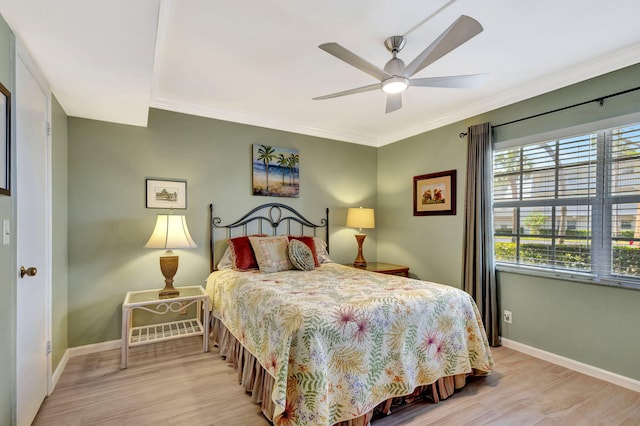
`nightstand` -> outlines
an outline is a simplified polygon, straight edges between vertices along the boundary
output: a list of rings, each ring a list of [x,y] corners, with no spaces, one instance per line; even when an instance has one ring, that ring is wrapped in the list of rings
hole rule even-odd
[[[409,277],[409,267],[401,265],[385,263],[381,262],[368,262],[366,267],[358,269],[364,269],[368,271],[376,272],[386,274],[394,275],[398,275],[406,277]],[[348,266],[353,266],[352,264]]]
[[[159,289],[138,291],[131,291],[127,293],[122,306],[122,332],[121,355],[121,369],[127,369],[129,349],[131,347],[164,341],[200,335],[203,335],[203,352],[208,352],[209,318],[209,297],[205,290],[202,286],[177,287],[180,292],[179,296],[160,299],[159,294]],[[182,320],[166,322],[148,325],[133,326],[133,314],[135,310],[141,310],[160,315],[170,313],[183,313],[188,312],[191,305],[196,305],[195,317],[190,317]]]

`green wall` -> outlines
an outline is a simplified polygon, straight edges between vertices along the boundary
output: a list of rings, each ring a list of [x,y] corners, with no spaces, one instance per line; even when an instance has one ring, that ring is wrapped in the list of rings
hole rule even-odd
[[[460,183],[464,181],[464,169],[466,161],[466,144],[458,138],[461,126],[448,126],[380,148],[378,154],[378,209],[377,213],[378,239],[378,259],[385,262],[402,264],[410,267],[410,274],[426,280],[450,285],[460,288],[461,283],[463,220],[463,193]],[[456,215],[428,216],[413,216],[413,176],[456,169],[457,179]]]
[[[466,175],[466,140],[458,137],[468,126],[488,121],[495,125],[636,87],[640,84],[640,64],[475,117],[380,148],[378,152],[378,260],[409,264],[412,273],[422,279],[461,287],[463,238],[464,190]],[[500,307],[513,311],[513,324],[501,326],[503,337],[623,375],[640,381],[640,326],[640,291],[498,272]],[[596,121],[640,111],[640,91],[606,100],[602,108],[596,103],[495,129],[494,141],[503,141]],[[457,216],[412,217],[412,176],[448,170],[457,169],[458,211]]]
[[[322,219],[326,207],[330,208],[331,254],[335,261],[352,262],[356,254],[355,230],[345,228],[346,208],[356,206],[374,207],[376,203],[376,148],[158,110],[150,109],[148,128],[136,127],[70,117],[68,121],[69,153],[68,173],[69,185],[69,282],[68,313],[69,343],[71,347],[119,339],[121,332],[121,305],[127,291],[163,287],[158,258],[162,251],[143,248],[155,224],[155,214],[168,211],[145,208],[145,178],[187,179],[187,210],[175,213],[184,213],[198,249],[175,251],[181,258],[174,285],[203,285],[209,271],[208,246],[208,204],[214,202],[216,215],[228,222],[236,219],[249,208],[266,202],[284,202],[293,206],[314,221]],[[300,197],[296,199],[251,196],[251,144],[261,144],[298,149],[300,156]],[[376,232],[372,229],[365,245],[365,257],[373,262],[376,257]]]
[[[0,230],[2,221],[6,219],[10,220],[12,229],[11,242],[8,246],[0,244],[0,292],[0,340],[0,365],[4,366],[3,372],[0,376],[0,424],[7,425],[12,423],[14,402],[15,356],[16,281],[16,274],[10,272],[15,270],[16,261],[15,226],[14,214],[15,210],[14,201],[16,197],[0,195]],[[14,38],[8,26],[2,17],[0,17],[0,82],[13,94],[15,90],[14,69]],[[12,135],[12,152],[15,152],[14,145],[15,135]],[[13,169],[11,174],[15,176]]]

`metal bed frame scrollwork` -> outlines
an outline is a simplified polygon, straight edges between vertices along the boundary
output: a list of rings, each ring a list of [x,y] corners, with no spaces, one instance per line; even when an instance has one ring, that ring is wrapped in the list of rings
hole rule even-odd
[[[215,271],[215,229],[226,229],[226,238],[231,238],[233,230],[238,229],[242,231],[240,236],[246,236],[250,225],[254,224],[256,228],[256,233],[261,234],[266,233],[272,235],[309,235],[317,237],[318,229],[324,228],[324,239],[329,251],[329,208],[325,209],[325,217],[321,219],[319,223],[313,223],[292,207],[279,203],[266,203],[256,207],[234,222],[226,225],[221,225],[222,219],[213,215],[214,204],[209,204],[210,232],[210,271]],[[263,231],[265,226],[268,232]]]

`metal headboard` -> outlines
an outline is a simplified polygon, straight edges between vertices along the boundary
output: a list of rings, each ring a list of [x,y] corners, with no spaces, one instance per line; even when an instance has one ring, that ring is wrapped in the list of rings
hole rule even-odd
[[[213,204],[209,204],[210,232],[210,271],[215,271],[215,229],[226,229],[226,239],[235,236],[246,236],[250,225],[257,227],[255,233],[262,233],[274,235],[308,235],[317,236],[318,228],[324,228],[324,239],[329,250],[329,208],[325,209],[325,218],[321,219],[320,224],[315,224],[291,207],[280,203],[267,203],[256,207],[234,222],[226,225],[221,225],[221,217],[214,217],[213,210]],[[232,231],[238,229],[242,232],[237,235],[232,235]],[[278,230],[282,224],[284,229]]]

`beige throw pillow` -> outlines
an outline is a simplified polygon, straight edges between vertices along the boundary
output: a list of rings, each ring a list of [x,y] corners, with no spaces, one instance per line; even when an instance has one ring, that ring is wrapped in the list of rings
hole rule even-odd
[[[249,237],[260,271],[268,273],[292,269],[293,267],[288,256],[288,247],[289,241],[287,236],[277,236],[273,237]]]

